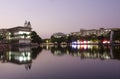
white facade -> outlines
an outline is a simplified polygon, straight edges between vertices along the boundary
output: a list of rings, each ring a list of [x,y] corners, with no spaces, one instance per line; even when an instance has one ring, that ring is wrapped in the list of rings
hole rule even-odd
[[[4,40],[8,41],[12,43],[19,44],[24,44],[22,43],[29,44],[31,43],[31,35],[30,37],[31,29],[32,29],[31,26],[30,22],[28,22],[26,21],[24,25],[25,26],[19,26],[8,29],[0,29],[0,35],[4,36]]]

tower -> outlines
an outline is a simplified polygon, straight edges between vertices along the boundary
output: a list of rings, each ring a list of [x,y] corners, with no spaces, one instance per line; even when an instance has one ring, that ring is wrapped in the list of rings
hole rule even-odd
[[[28,27],[31,28],[31,24],[29,20],[28,22],[26,21],[25,20],[24,27]]]
[[[28,24],[26,20],[25,19],[24,27],[27,27],[27,23]]]
[[[30,20],[27,25],[27,27],[31,28],[31,25]]]

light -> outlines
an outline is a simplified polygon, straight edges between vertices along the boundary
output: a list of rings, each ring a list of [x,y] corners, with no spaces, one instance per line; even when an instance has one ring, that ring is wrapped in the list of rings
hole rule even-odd
[[[80,49],[80,45],[77,45],[77,49]]]
[[[87,43],[91,43],[91,41],[87,41]]]
[[[84,45],[84,49],[86,50],[88,46],[89,45]]]
[[[31,57],[27,57],[27,60],[31,60]]]
[[[23,61],[23,57],[19,57],[19,61],[22,62]]]
[[[27,57],[21,56],[18,58],[20,62],[24,61],[28,61],[32,58],[29,56]]]
[[[110,59],[110,57],[109,56],[105,56],[106,59]]]
[[[83,43],[86,44],[88,42],[84,41]]]
[[[80,41],[80,44],[86,44],[90,43],[90,41]]]
[[[31,54],[32,53],[28,52],[28,56],[31,56]]]
[[[76,44],[78,43],[75,41],[71,43],[73,44],[71,45]]]
[[[30,32],[22,31],[17,32],[20,34],[30,34]]]
[[[46,44],[47,43],[50,41],[46,40]]]
[[[108,41],[108,45],[110,42],[111,41]]]
[[[111,42],[106,40],[105,40],[104,39],[103,44],[109,44]]]
[[[77,40],[77,44],[80,44],[80,42],[81,41]]]
[[[8,34],[9,35],[11,35],[10,31]]]
[[[72,45],[72,48],[76,49],[77,47],[77,45]]]

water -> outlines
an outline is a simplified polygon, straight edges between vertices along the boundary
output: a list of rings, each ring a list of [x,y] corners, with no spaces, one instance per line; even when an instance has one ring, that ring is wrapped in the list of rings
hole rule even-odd
[[[33,48],[27,47],[18,47],[20,48],[15,47],[10,50],[2,51],[0,51],[0,79],[120,79],[120,48],[119,46],[113,47],[108,46],[104,46],[82,45],[74,45],[68,47],[64,46],[60,47],[61,46],[49,46]]]

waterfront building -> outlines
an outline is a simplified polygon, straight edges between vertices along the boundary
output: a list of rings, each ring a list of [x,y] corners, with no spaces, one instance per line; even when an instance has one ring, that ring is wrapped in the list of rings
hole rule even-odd
[[[85,36],[96,35],[97,36],[106,35],[114,28],[110,29],[107,29],[102,28],[98,29],[90,29],[88,30],[82,29],[81,28],[79,32],[72,32],[71,35],[81,36]]]
[[[95,35],[97,36],[106,35],[111,31],[111,29],[107,29],[101,28],[99,29],[95,29],[85,30],[81,29],[80,32],[82,36],[86,36]]]
[[[19,26],[7,29],[0,29],[0,37],[2,38],[2,42],[3,41],[6,43],[19,44],[30,44],[31,43],[31,39],[30,35],[32,27],[31,29],[31,23],[26,21],[24,25],[25,26]]]
[[[102,42],[106,43],[103,41],[107,41],[107,42],[112,44],[113,42],[114,44],[118,43],[116,44],[120,43],[120,28],[102,28],[98,29],[90,29],[88,30],[82,29],[78,32],[73,32],[69,35],[73,35],[83,37],[89,37],[87,36],[92,37],[94,34],[94,37],[95,35],[97,40],[98,38],[96,37],[99,37],[100,36],[101,37],[102,36],[103,37],[107,40],[103,40],[102,38]],[[78,40],[80,40],[79,38]]]

